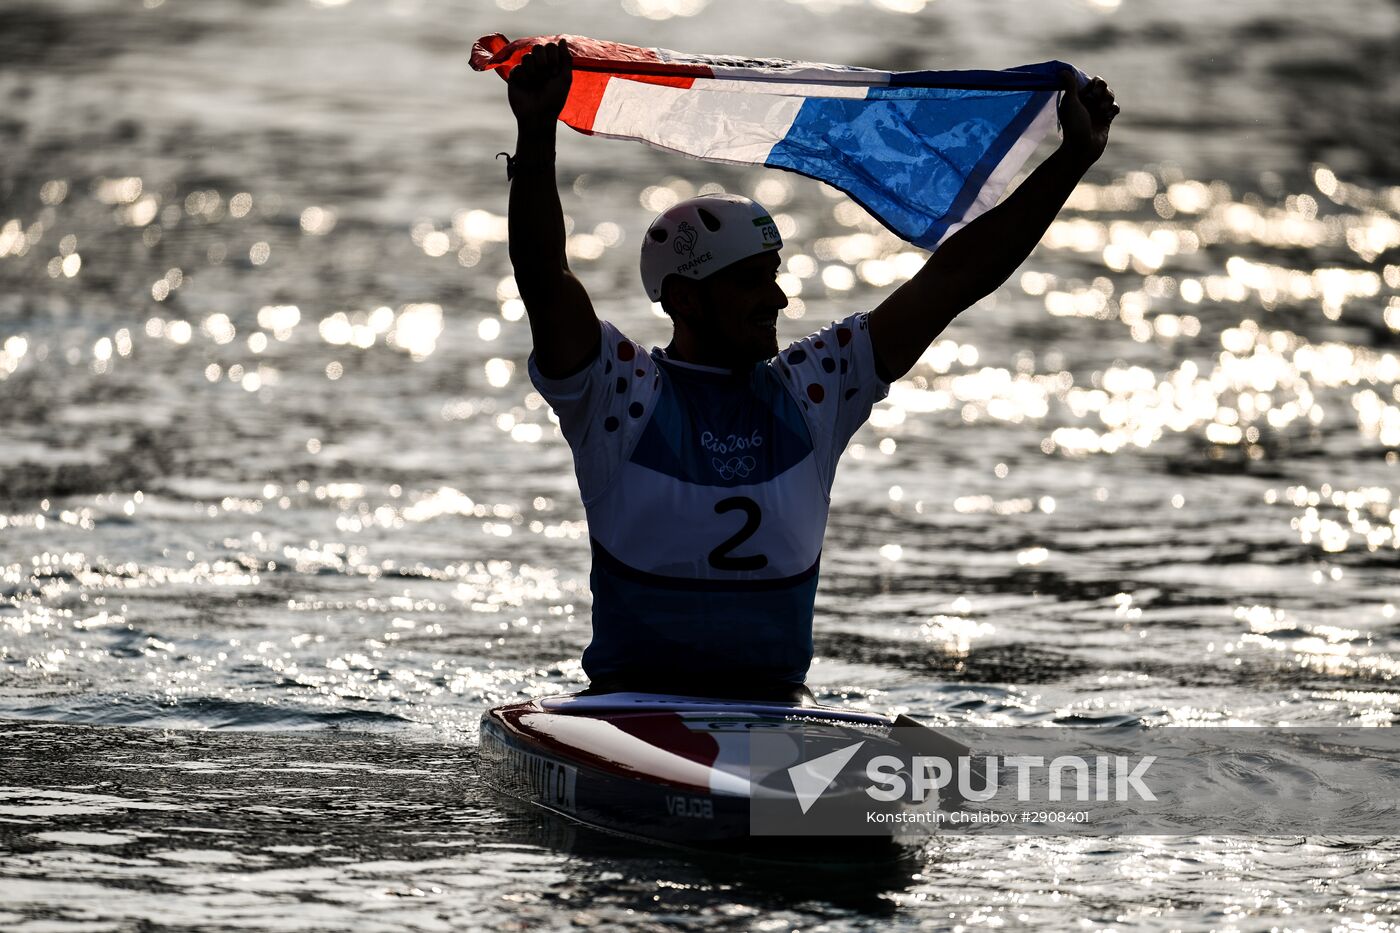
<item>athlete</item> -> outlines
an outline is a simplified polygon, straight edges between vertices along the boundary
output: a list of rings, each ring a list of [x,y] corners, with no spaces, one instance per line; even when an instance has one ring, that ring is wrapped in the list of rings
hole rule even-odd
[[[535,345],[528,366],[532,382],[553,408],[572,451],[592,544],[593,637],[582,658],[592,689],[782,699],[801,697],[813,653],[812,624],[819,561],[836,461],[871,409],[957,315],[1002,284],[1036,245],[1084,173],[1101,155],[1118,108],[1101,78],[1078,90],[1072,72],[1062,75],[1062,144],[1007,198],[947,239],[916,274],[868,313],[856,313],[779,351],[776,324],[787,298],[776,282],[782,237],[762,206],[733,195],[704,196],[681,202],[656,217],[642,239],[641,268],[644,289],[670,315],[675,333],[667,347],[645,351],[595,314],[586,290],[567,267],[563,216],[554,174],[556,127],[572,78],[571,54],[563,41],[535,47],[509,76],[508,96],[518,127],[517,149],[510,159],[509,248]]]

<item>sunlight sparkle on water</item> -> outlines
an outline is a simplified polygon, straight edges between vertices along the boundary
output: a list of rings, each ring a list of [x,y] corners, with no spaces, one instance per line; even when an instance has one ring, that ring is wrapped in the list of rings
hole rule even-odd
[[[706,8],[708,0],[622,0],[622,10],[631,15],[651,20],[664,20],[676,17],[690,17],[696,15]]]
[[[93,925],[122,927],[158,916],[172,889],[191,892],[169,924],[314,925],[329,910],[390,925],[500,926],[553,915],[604,928],[687,917],[699,928],[760,922],[786,929],[1063,927],[1390,928],[1394,847],[1373,841],[1190,837],[945,839],[899,887],[846,907],[827,886],[796,899],[698,874],[682,859],[638,860],[523,836],[519,820],[469,783],[451,800],[483,708],[583,685],[579,654],[589,640],[588,528],[557,417],[522,372],[531,336],[508,256],[500,80],[439,80],[464,68],[452,4],[319,0],[253,5],[53,3],[6,34],[21,91],[6,98],[11,185],[0,197],[0,346],[7,501],[0,508],[0,659],[8,663],[0,707],[35,750],[32,787],[0,803],[55,812],[26,836],[20,885],[39,886],[31,927],[72,913],[55,876],[115,895],[83,902]],[[1120,89],[1125,111],[1114,142],[1009,285],[957,318],[853,437],[832,492],[811,684],[823,698],[953,724],[1392,725],[1397,707],[1395,555],[1400,544],[1400,194],[1367,66],[1396,21],[1385,0],[1321,9],[1198,3],[1168,12],[1111,0],[1071,0],[1034,9],[914,0],[801,0],[745,7],[746,38],[706,0],[613,0],[586,11],[594,35],[705,52],[781,53],[900,68],[1014,65],[1051,37],[1072,37]],[[605,317],[648,346],[670,331],[636,287],[636,241],[650,215],[694,193],[742,191],[766,205],[783,235],[781,341],[875,305],[921,270],[928,254],[900,242],[846,195],[788,172],[715,167],[564,132],[559,154],[569,260]],[[40,764],[60,751],[69,763],[123,771],[121,795],[55,791]],[[523,36],[569,5],[555,0],[495,0],[496,30]],[[336,808],[312,845],[283,845],[327,785]],[[193,813],[234,847],[169,843],[170,828]],[[175,787],[191,805],[163,820],[126,807],[143,781],[156,808]],[[121,830],[73,833],[71,816],[121,822]],[[480,910],[483,872],[502,895]],[[411,62],[358,74],[353,61]]]
[[[1300,485],[1280,490],[1269,490],[1263,500],[1269,504],[1289,505],[1304,512],[1290,520],[1290,527],[1298,533],[1301,544],[1315,544],[1325,552],[1336,553],[1348,550],[1354,537],[1369,551],[1374,552],[1385,548],[1400,549],[1400,503],[1391,489],[1380,487],[1366,487],[1350,490],[1335,489],[1325,485],[1319,490]]]
[[[975,640],[995,633],[996,629],[991,623],[982,622],[962,616],[940,614],[923,623],[920,628],[921,635],[927,640],[940,646],[943,650],[965,656]]]

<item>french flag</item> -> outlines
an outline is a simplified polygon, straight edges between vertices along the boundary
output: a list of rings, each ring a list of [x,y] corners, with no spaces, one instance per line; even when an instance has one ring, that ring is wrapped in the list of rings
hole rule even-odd
[[[928,250],[993,205],[1043,137],[1055,126],[1059,72],[1072,67],[1057,60],[1005,70],[890,72],[836,65],[680,53],[567,35],[508,39],[498,33],[479,39],[469,61],[476,71],[497,70],[504,79],[534,45],[567,39],[576,71],[561,121],[582,133],[636,141],[703,160],[777,168],[816,178],[845,192],[902,239]]]

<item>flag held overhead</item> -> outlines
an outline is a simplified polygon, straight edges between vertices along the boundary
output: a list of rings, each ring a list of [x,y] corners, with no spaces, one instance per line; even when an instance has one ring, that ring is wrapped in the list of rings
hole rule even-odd
[[[704,160],[784,169],[821,180],[847,193],[900,238],[931,250],[951,233],[994,205],[1041,139],[1055,126],[1058,74],[1072,66],[1053,61],[1006,70],[890,72],[828,64],[679,53],[567,35],[523,38],[512,42],[498,34],[480,38],[471,52],[471,66],[478,71],[497,70],[504,79],[534,46],[566,38],[573,57],[574,79],[560,120],[584,134],[632,140]]]

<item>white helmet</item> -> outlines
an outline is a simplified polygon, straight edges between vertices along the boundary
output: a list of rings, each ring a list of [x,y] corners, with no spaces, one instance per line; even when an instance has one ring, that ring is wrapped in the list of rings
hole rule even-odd
[[[699,196],[680,202],[658,215],[649,226],[641,245],[641,274],[644,287],[652,301],[660,301],[663,281],[671,274],[678,274],[694,280],[701,280],[742,259],[782,247],[782,240],[776,225],[762,205],[742,196],[723,194]]]

